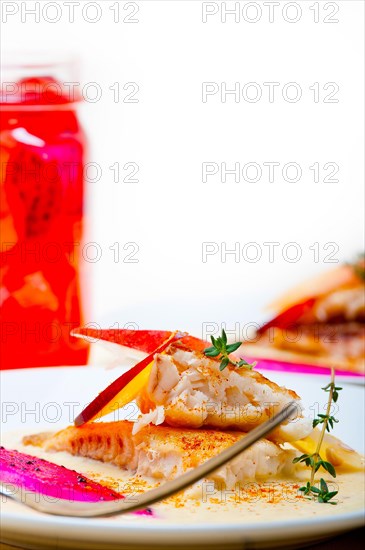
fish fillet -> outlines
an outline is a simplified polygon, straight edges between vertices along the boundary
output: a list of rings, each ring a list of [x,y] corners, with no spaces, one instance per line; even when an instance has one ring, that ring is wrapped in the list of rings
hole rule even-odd
[[[336,369],[365,374],[365,298],[364,257],[363,254],[354,264],[340,266],[317,276],[288,291],[271,306],[277,313],[257,331],[254,341],[244,343],[247,355],[259,358],[266,358],[318,366],[332,366]]]
[[[81,427],[71,426],[55,434],[46,433],[23,437],[23,444],[41,446],[45,451],[66,451],[74,455],[86,457],[113,464],[134,474],[164,480],[172,479],[187,470],[194,468],[242,438],[245,434],[237,432],[222,432],[210,430],[191,430],[150,425],[145,427],[133,436],[133,423],[125,421],[89,423]],[[273,442],[263,439],[214,474],[209,479],[222,483],[228,488],[233,488],[238,481],[270,478],[281,473],[290,471],[295,451],[285,450]]]
[[[247,432],[265,421],[273,415],[283,409],[285,405],[294,399],[298,404],[298,411],[294,418],[283,424],[272,433],[270,439],[277,442],[294,441],[307,436],[312,430],[311,419],[303,417],[300,399],[296,393],[269,380],[257,371],[244,368],[236,368],[230,365],[222,371],[219,370],[220,361],[207,357],[202,353],[193,351],[178,342],[169,347],[166,353],[156,354],[148,383],[137,397],[137,403],[143,415],[137,422],[134,431],[151,422],[164,422],[175,427],[199,428],[206,426],[222,429],[236,429]]]

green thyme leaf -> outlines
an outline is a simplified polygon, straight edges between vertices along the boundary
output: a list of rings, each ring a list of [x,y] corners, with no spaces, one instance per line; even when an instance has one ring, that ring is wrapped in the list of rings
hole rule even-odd
[[[229,360],[228,357],[223,357],[222,361],[221,359],[220,368],[219,366],[220,371],[224,370],[227,366],[229,364]]]
[[[222,333],[220,337],[215,338],[214,336],[211,336],[211,341],[213,345],[209,347],[204,350],[204,354],[208,357],[217,358],[220,360],[220,371],[224,370],[228,364],[230,364],[236,367],[245,367],[251,369],[256,366],[257,362],[249,363],[242,358],[238,361],[235,361],[230,358],[229,355],[238,349],[242,344],[242,342],[236,342],[231,344],[227,344],[227,337],[226,333],[224,329],[222,329]]]
[[[308,454],[304,454],[300,456],[293,459],[293,463],[297,463],[302,462],[308,458],[309,458],[309,455]]]
[[[229,344],[226,346],[226,350],[228,354],[232,353],[238,349],[242,344],[242,342],[235,342],[237,343]]]
[[[321,491],[324,492],[328,492],[328,487],[324,479],[322,478],[320,479],[320,483]]]
[[[219,355],[221,353],[216,348],[212,347],[211,348],[207,348],[204,350],[204,354],[209,357],[215,357]]]
[[[334,467],[330,462],[326,461],[321,461],[321,464],[323,468],[329,472],[331,476],[335,478],[336,476],[336,472]]]
[[[329,492],[326,496],[327,501],[329,500],[338,494],[338,491],[332,491],[334,492]]]

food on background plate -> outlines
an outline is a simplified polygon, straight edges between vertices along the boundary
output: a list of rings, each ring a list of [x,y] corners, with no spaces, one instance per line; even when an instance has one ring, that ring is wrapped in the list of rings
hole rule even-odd
[[[247,481],[264,482],[271,480],[287,481],[297,490],[319,502],[332,502],[338,492],[329,490],[323,477],[317,493],[314,476],[319,469],[322,476],[336,477],[336,472],[358,472],[363,470],[363,457],[332,436],[326,434],[337,421],[330,413],[332,403],[337,401],[340,388],[335,385],[334,372],[330,383],[324,388],[329,394],[326,415],[319,415],[314,424],[304,416],[297,394],[265,378],[243,359],[235,357],[231,352],[239,348],[240,343],[228,344],[225,331],[220,338],[212,339],[212,345],[183,333],[152,332],[148,343],[148,331],[98,331],[98,337],[122,345],[133,346],[149,355],[113,382],[94,399],[75,420],[75,425],[54,433],[43,433],[25,436],[22,443],[35,452],[67,454],[115,465],[132,479],[160,482],[174,477],[204,462],[235,442],[251,429],[285,406],[291,399],[298,400],[297,416],[270,434],[270,440],[264,438],[208,479],[229,490]],[[125,420],[107,422],[95,420],[135,400],[140,404],[142,412],[137,422]],[[87,338],[96,337],[95,331],[88,329],[77,329],[77,333]],[[311,477],[306,486],[300,487],[304,479]]]
[[[270,308],[276,310],[277,315],[258,330],[254,342],[247,342],[243,345],[247,355],[254,357],[320,366],[333,366],[337,369],[357,373],[365,374],[365,272],[364,255],[354,264],[340,266],[294,288],[273,303]]]

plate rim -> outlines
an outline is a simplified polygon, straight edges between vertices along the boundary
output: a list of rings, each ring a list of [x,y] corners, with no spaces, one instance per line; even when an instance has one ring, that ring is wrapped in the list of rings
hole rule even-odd
[[[253,539],[257,542],[278,541],[291,536],[296,540],[317,540],[317,536],[333,536],[365,525],[365,509],[358,509],[333,516],[305,517],[252,522],[218,523],[210,523],[206,520],[198,523],[178,523],[171,519],[166,523],[155,522],[155,518],[147,518],[140,516],[141,520],[128,522],[122,520],[117,523],[109,522],[105,524],[102,518],[93,518],[92,522],[85,518],[27,514],[26,507],[23,514],[21,510],[12,511],[2,510],[0,521],[3,541],[7,536],[14,540],[14,536],[28,533],[36,536],[41,540],[45,540],[53,533],[60,540],[69,541],[77,531],[82,541],[94,540],[98,541],[98,536],[107,537],[107,543],[119,542],[121,534],[126,543],[136,544],[136,534],[138,534],[138,544],[147,542],[168,544],[175,541],[177,536],[184,535],[184,543],[202,543],[211,541],[211,537],[233,543],[248,538]],[[105,366],[91,365],[74,366],[44,367],[2,370],[0,374],[1,378],[12,378],[36,371],[39,375],[43,372],[60,374],[69,371],[86,372],[85,367],[101,371],[109,371]],[[121,366],[111,370],[117,373],[124,367]],[[290,377],[299,377],[299,373],[290,373]],[[62,529],[69,526],[69,530]]]
[[[335,535],[345,531],[365,526],[365,510],[360,510],[334,516],[295,519],[249,523],[219,524],[212,524],[207,522],[194,524],[182,524],[172,523],[160,525],[154,522],[155,518],[147,518],[149,523],[143,523],[142,515],[140,522],[122,523],[111,523],[105,524],[102,519],[81,518],[46,515],[30,515],[20,519],[16,514],[2,513],[1,524],[2,532],[10,531],[16,533],[27,531],[35,532],[39,538],[46,538],[48,532],[60,539],[69,540],[70,536],[60,536],[60,532],[71,535],[75,531],[86,533],[96,541],[95,536],[99,534],[105,539],[106,535],[109,542],[116,541],[122,534],[125,542],[135,542],[135,535],[139,535],[139,542],[149,541],[156,542],[150,539],[157,537],[165,543],[171,542],[176,536],[184,535],[184,542],[188,542],[209,540],[211,536],[222,537],[231,543],[246,537],[254,537],[256,541],[264,542],[273,539],[278,541],[291,535],[299,535],[298,531],[300,528],[300,539],[312,539],[318,535]],[[66,526],[71,529],[70,534],[61,530]],[[42,534],[38,527],[47,527]],[[305,529],[310,526],[310,533]],[[308,533],[308,537],[302,535]]]

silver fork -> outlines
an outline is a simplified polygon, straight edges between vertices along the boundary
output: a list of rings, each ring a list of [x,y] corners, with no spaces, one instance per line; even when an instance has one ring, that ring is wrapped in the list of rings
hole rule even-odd
[[[8,489],[5,483],[0,483],[0,492],[6,496],[14,499],[30,507],[42,512],[55,515],[84,517],[107,516],[131,512],[146,508],[185,489],[206,476],[215,471],[250,447],[256,442],[271,432],[282,423],[298,412],[298,406],[296,402],[292,401],[273,417],[251,431],[240,440],[217,455],[208,460],[199,466],[158,487],[145,492],[139,495],[134,495],[121,500],[100,502],[90,502],[72,501],[61,499],[51,501],[38,493],[21,490],[19,495]]]

